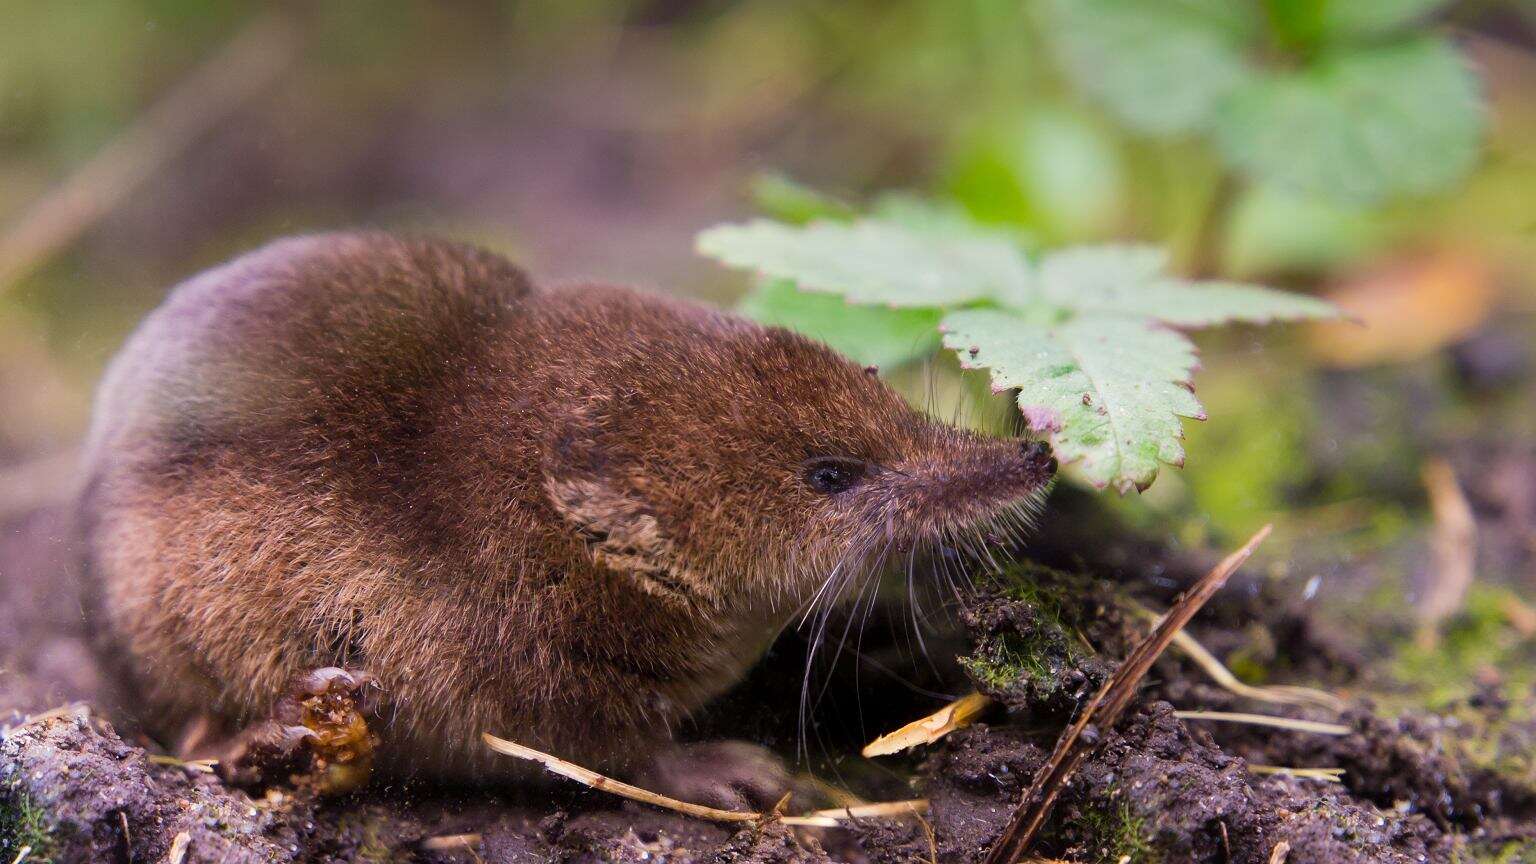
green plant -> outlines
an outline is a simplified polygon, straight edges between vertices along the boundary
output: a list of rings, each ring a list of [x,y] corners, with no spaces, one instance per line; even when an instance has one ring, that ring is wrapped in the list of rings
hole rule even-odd
[[[1134,130],[1156,137],[1199,135],[1209,139],[1229,167],[1266,182],[1332,198],[1367,203],[1402,195],[1423,195],[1446,189],[1464,176],[1475,162],[1486,122],[1478,83],[1458,49],[1423,23],[1445,0],[1099,0],[1042,0],[1039,9],[1043,33],[1070,80]]]
[[[13,859],[21,860],[23,849],[27,850],[25,860],[39,864],[50,864],[54,850],[54,842],[45,811],[24,794],[13,789],[0,796],[0,854],[8,861]]]
[[[1332,317],[1334,308],[1319,300],[1248,285],[1190,281],[1168,275],[1163,252],[1140,245],[1079,246],[1031,258],[1012,235],[975,225],[952,210],[921,207],[906,199],[886,199],[866,218],[849,221],[824,219],[797,226],[768,220],[712,228],[699,236],[698,250],[731,266],[752,270],[763,280],[745,307],[765,320],[797,327],[863,362],[900,362],[929,354],[939,343],[956,353],[964,369],[990,368],[993,391],[1018,390],[1017,403],[1032,430],[1048,436],[1061,461],[1078,463],[1081,476],[1097,487],[1144,488],[1155,479],[1160,463],[1183,464],[1180,417],[1205,417],[1191,389],[1196,349],[1181,330],[1235,321],[1255,322]]]

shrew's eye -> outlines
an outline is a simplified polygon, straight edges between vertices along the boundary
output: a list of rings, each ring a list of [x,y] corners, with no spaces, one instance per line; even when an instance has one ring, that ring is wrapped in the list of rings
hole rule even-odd
[[[818,493],[830,495],[845,491],[857,483],[866,474],[866,464],[862,460],[835,457],[812,458],[803,463],[803,475],[807,484]]]

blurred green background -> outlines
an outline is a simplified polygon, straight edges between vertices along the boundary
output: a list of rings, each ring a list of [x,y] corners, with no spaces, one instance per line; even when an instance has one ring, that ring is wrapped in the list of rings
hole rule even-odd
[[[856,203],[895,189],[946,199],[1038,248],[1113,238],[1166,244],[1184,272],[1325,294],[1374,326],[1229,332],[1202,338],[1206,371],[1196,380],[1213,419],[1189,427],[1191,460],[1126,507],[1133,519],[1152,514],[1190,543],[1278,518],[1299,537],[1312,530],[1374,537],[1424,513],[1417,464],[1437,442],[1533,425],[1532,412],[1441,385],[1462,347],[1497,323],[1500,338],[1522,340],[1536,296],[1536,6],[1512,2],[1217,0],[895,0],[891,2],[347,2],[304,4],[171,0],[84,0],[61,4],[0,0],[0,465],[66,451],[84,430],[93,380],[127,331],[179,279],[276,235],[356,224],[439,232],[504,250],[543,280],[604,279],[660,288],[731,304],[747,283],[693,254],[692,236],[713,223],[763,211],[789,219],[829,206],[809,190]],[[1415,386],[1432,394],[1433,412],[1414,401]]]

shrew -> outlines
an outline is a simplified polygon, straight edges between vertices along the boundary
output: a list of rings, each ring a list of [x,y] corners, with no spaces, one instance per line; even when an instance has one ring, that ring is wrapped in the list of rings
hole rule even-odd
[[[682,301],[601,284],[540,289],[507,260],[470,246],[369,232],[284,239],[184,283],[144,322],[113,363],[98,394],[82,508],[94,608],[107,649],[132,678],[138,716],[169,737],[193,723],[231,735],[280,709],[292,682],[323,666],[364,668],[376,681],[377,770],[396,776],[484,779],[510,768],[478,739],[489,730],[583,763],[634,772],[668,753],[671,727],[737,681],[797,610],[829,584],[833,592],[894,550],[956,538],[1038,501],[1056,466],[1043,444],[983,437],[926,419],[874,376],[807,338]]]

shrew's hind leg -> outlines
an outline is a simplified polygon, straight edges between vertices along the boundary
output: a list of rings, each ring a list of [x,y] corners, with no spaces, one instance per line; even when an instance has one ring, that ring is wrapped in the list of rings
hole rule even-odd
[[[368,691],[376,686],[374,677],[365,672],[325,666],[296,676],[274,707],[271,717],[246,728],[224,747],[218,762],[218,774],[229,784],[255,789],[284,783],[311,788],[322,794],[338,794],[361,787],[367,780],[377,740],[366,723],[363,702]]]
[[[764,810],[772,807],[794,784],[782,760],[766,748],[745,741],[715,741],[698,743],[669,745],[654,756],[649,765],[636,774],[639,785],[689,802],[730,810]]]

